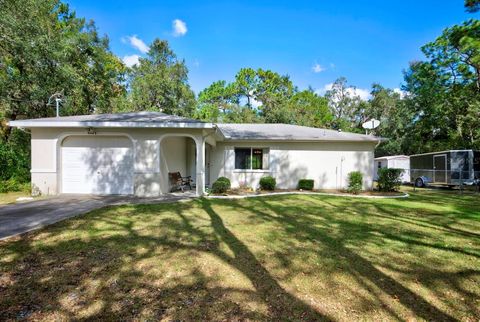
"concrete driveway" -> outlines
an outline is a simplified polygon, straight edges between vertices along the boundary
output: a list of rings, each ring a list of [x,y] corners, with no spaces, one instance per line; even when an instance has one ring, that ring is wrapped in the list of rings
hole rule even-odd
[[[50,198],[39,200],[15,204],[0,206],[0,240],[43,227],[60,221],[72,217],[106,206],[113,205],[148,203],[148,204],[177,201],[195,197],[195,195],[187,192],[163,195],[159,197],[149,198],[143,198],[131,196],[102,196],[80,195],[62,195]]]

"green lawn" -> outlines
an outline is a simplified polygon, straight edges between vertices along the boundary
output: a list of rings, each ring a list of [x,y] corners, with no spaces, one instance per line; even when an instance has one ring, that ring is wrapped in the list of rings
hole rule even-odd
[[[138,205],[105,208],[81,217],[63,222],[12,241],[0,243],[0,320],[16,319],[49,320],[70,318],[112,320],[352,320],[455,320],[476,321],[480,319],[480,196],[421,190],[408,199],[368,199],[303,195],[268,197],[230,201],[201,199],[176,204]]]

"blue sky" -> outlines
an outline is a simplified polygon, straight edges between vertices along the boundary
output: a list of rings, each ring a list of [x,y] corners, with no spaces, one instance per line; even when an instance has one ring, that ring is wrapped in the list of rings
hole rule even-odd
[[[294,83],[302,89],[311,86],[319,91],[340,76],[345,76],[351,84],[368,91],[372,83],[377,82],[387,87],[399,88],[403,79],[402,70],[408,67],[410,61],[422,59],[420,47],[438,36],[444,28],[476,16],[464,11],[463,0],[343,1],[237,1],[225,2],[203,1],[156,1],[66,0],[79,16],[94,20],[101,34],[108,34],[112,51],[120,57],[142,55],[142,41],[147,45],[157,37],[168,40],[179,57],[184,58],[190,71],[188,80],[196,93],[218,79],[232,80],[236,72],[243,67],[263,68],[289,75]]]

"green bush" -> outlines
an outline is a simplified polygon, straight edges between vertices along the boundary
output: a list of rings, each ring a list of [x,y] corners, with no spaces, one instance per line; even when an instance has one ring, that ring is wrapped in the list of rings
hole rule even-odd
[[[212,188],[211,190],[212,192],[217,194],[220,193],[224,193],[228,191],[231,187],[231,183],[229,179],[225,177],[220,177],[212,184]]]
[[[9,178],[11,179],[0,181],[0,193],[12,192],[21,191],[29,191],[30,189],[30,184],[21,182],[14,178]]]
[[[259,183],[261,190],[274,190],[276,186],[276,179],[270,176],[266,176],[261,178]]]
[[[348,178],[348,192],[355,194],[357,194],[362,190],[363,176],[361,172],[357,171],[354,171],[349,173]]]
[[[403,169],[389,168],[380,168],[378,171],[378,182],[377,180],[379,190],[385,192],[398,191],[400,187],[401,183],[401,176],[404,170]]]
[[[298,189],[301,190],[313,190],[314,186],[314,180],[312,179],[300,179],[298,183]]]
[[[17,144],[13,141],[8,143],[0,142],[0,181],[7,181],[13,179],[14,181],[2,184],[1,190],[5,190],[7,185],[13,187],[18,183],[22,184],[30,181],[30,156],[28,151],[29,147],[25,148],[20,144]]]

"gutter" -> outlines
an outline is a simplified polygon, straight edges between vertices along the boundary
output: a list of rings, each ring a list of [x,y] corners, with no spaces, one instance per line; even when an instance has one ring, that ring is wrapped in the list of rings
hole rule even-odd
[[[297,138],[299,139],[291,138],[287,138],[283,139],[279,138],[274,139],[266,138],[247,138],[237,139],[229,137],[225,137],[224,140],[226,142],[266,142],[264,141],[271,142],[304,142],[308,143],[323,142],[331,143],[346,142],[358,142],[373,143],[377,142],[377,145],[383,141],[379,139],[333,139],[311,138]]]

